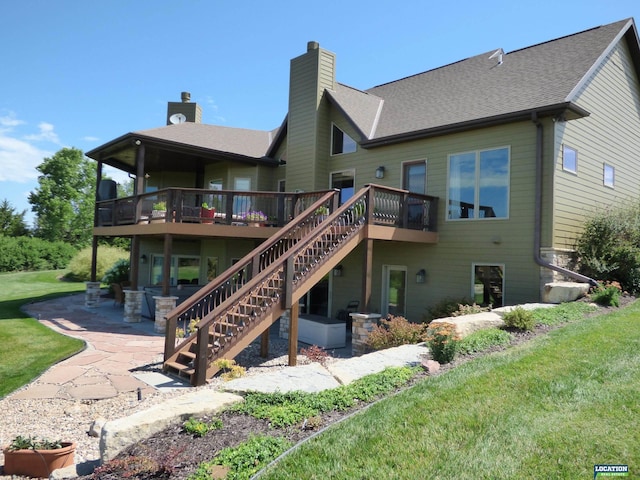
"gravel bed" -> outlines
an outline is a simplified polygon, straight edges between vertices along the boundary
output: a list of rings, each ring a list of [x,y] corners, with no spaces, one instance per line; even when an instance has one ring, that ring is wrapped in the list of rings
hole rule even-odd
[[[0,423],[0,445],[5,446],[17,435],[54,439],[70,440],[77,441],[76,464],[99,459],[99,437],[93,437],[88,434],[94,420],[109,421],[119,419],[145,409],[174,397],[193,392],[194,388],[177,389],[144,396],[139,402],[136,392],[111,398],[98,400],[72,400],[56,398],[44,399],[13,399],[18,392],[30,387],[28,385],[0,400],[0,409],[2,416]],[[269,356],[266,360],[259,356],[260,347],[259,340],[251,345],[236,358],[236,362],[247,369],[246,376],[252,376],[285,368],[288,363],[288,340],[270,340]],[[197,389],[218,388],[224,381],[218,377],[210,383]],[[23,477],[3,475],[0,469],[0,480],[16,480]],[[140,366],[145,371],[161,370],[159,366]],[[298,356],[298,364],[304,364],[307,359],[303,356]],[[4,457],[0,451],[0,464],[4,465]]]

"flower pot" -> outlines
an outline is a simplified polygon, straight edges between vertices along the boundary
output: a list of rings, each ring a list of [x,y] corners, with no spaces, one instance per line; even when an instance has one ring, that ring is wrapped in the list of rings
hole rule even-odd
[[[4,458],[4,475],[23,475],[31,477],[43,477],[48,478],[53,471],[60,468],[64,468],[74,464],[74,456],[76,448],[76,442],[63,442],[61,449],[47,450],[34,450],[30,449],[18,450],[10,450],[7,448],[3,450]]]
[[[248,226],[255,227],[260,227],[264,226],[264,222],[254,221],[248,221]]]
[[[206,224],[212,224],[214,221],[215,212],[215,208],[201,208],[201,223]]]

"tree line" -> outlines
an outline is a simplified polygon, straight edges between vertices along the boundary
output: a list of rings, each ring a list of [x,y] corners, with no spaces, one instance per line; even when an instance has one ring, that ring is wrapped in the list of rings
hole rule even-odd
[[[34,217],[33,225],[29,226],[25,219],[27,211],[17,211],[6,198],[0,202],[0,272],[26,270],[57,269],[66,267],[77,251],[91,244],[93,227],[96,184],[97,164],[86,157],[81,150],[74,148],[63,148],[50,157],[46,158],[36,168],[39,172],[38,185],[28,198]]]

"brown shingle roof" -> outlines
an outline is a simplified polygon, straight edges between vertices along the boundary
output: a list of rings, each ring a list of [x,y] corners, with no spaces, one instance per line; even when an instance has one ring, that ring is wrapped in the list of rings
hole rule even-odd
[[[402,137],[415,132],[426,132],[460,124],[479,122],[519,112],[529,112],[551,106],[567,104],[575,100],[574,93],[602,58],[633,25],[633,21],[628,19],[504,54],[502,65],[497,58],[489,58],[495,50],[442,67],[375,87],[364,92],[384,101],[374,133],[365,137],[371,145],[384,138]],[[373,123],[373,113],[368,113],[368,121],[363,119],[365,110],[357,105],[362,101],[362,91],[342,89],[339,94],[330,94],[356,125],[369,125]],[[634,26],[632,38],[637,46],[637,37]]]
[[[153,129],[139,131],[134,133],[155,139],[228,153],[257,158],[263,157],[273,138],[273,132],[253,130],[187,122],[180,124],[170,125]]]

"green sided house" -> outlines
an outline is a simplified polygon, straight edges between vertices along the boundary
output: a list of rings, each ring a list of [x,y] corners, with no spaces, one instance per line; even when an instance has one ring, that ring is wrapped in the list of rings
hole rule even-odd
[[[291,313],[290,338],[297,339],[298,317],[343,319],[345,308],[420,321],[428,307],[443,299],[464,297],[494,307],[542,300],[545,285],[555,280],[593,281],[571,271],[571,253],[586,214],[639,197],[640,175],[640,45],[634,20],[628,19],[508,53],[498,49],[363,91],[338,83],[337,55],[309,41],[306,52],[291,61],[288,107],[281,126],[269,132],[202,124],[200,109],[185,92],[181,102],[169,102],[166,127],[125,134],[87,153],[99,166],[94,238],[131,237],[132,279],[127,295],[128,309],[152,317],[166,333],[165,367],[188,375],[199,385],[217,371],[211,363],[217,357],[232,358],[261,334],[266,349],[268,327],[286,312]],[[104,164],[122,170],[135,178],[135,196],[116,199],[114,183],[100,176]],[[183,339],[175,337],[190,322],[198,327]]]

